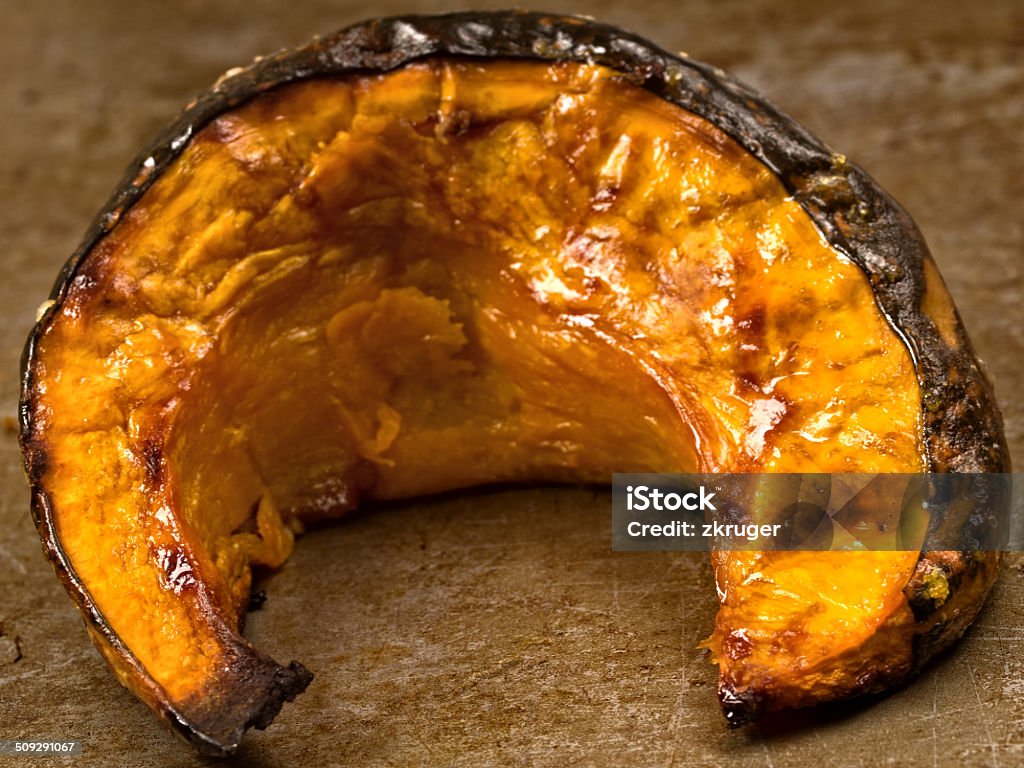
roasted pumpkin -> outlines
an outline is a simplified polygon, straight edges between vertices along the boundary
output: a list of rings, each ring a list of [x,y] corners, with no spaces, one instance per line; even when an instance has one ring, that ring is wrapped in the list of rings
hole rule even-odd
[[[46,551],[84,615],[93,639],[121,681],[203,752],[231,753],[247,727],[264,727],[312,678],[298,662],[282,667],[241,637],[253,565],[280,566],[305,522],[343,514],[360,504],[501,481],[608,481],[613,471],[999,472],[1009,467],[998,411],[943,284],[910,218],[869,177],[729,76],[617,30],[584,19],[504,12],[389,19],[361,24],[224,77],[139,157],[66,267],[29,340],[24,360],[21,437],[37,525]],[[721,705],[734,725],[766,711],[876,691],[899,683],[966,629],[996,575],[998,554],[972,552],[722,552],[712,555],[722,606],[708,645],[721,669]]]

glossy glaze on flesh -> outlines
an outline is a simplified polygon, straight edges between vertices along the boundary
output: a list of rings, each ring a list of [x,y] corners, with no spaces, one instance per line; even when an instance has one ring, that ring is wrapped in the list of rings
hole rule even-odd
[[[431,62],[388,75],[290,86],[213,122],[106,241],[39,346],[42,365],[61,371],[37,406],[51,441],[49,486],[64,548],[115,630],[173,700],[189,696],[220,664],[220,622],[237,626],[248,591],[250,562],[277,567],[290,552],[293,515],[337,513],[364,499],[401,497],[507,479],[605,480],[613,470],[725,470],[903,471],[921,469],[917,388],[909,355],[879,313],[862,272],[827,245],[771,174],[716,129],[595,66]],[[865,601],[869,583],[882,593],[867,611],[878,622],[893,611],[917,557],[879,555],[896,579],[845,581]],[[97,477],[64,470],[88,465]],[[856,647],[861,634],[840,628]]]

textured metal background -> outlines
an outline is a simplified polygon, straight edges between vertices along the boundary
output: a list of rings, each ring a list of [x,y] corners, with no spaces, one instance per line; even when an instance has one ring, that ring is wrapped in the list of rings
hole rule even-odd
[[[465,494],[362,515],[304,538],[292,560],[267,583],[268,604],[250,619],[247,635],[281,660],[299,659],[318,674],[313,684],[266,732],[252,733],[235,764],[250,766],[347,765],[745,766],[1014,765],[1024,763],[1024,570],[1019,559],[1009,563],[981,619],[962,643],[908,687],[875,702],[788,715],[750,730],[726,731],[714,698],[715,672],[695,646],[709,632],[715,607],[709,566],[702,555],[610,553],[609,496],[580,489]],[[161,728],[147,709],[119,686],[86,638],[79,618],[39,552],[14,433],[18,358],[36,307],[132,155],[195,94],[231,66],[371,15],[504,6],[500,3],[202,2],[142,3],[89,1],[9,4],[0,25],[0,264],[0,415],[7,417],[0,443],[0,738],[83,738],[82,757],[32,759],[30,765],[189,766],[206,764]],[[994,379],[1014,456],[1024,456],[1024,307],[1024,8],[1012,0],[994,0],[969,11],[960,2],[735,2],[659,0],[647,3],[551,2],[545,10],[587,13],[733,71],[875,176],[917,219]]]

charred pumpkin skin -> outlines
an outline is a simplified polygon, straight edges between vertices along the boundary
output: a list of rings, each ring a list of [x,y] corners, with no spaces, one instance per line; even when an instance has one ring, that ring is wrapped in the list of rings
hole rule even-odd
[[[124,682],[189,739],[211,753],[231,752],[246,727],[267,725],[284,702],[306,687],[311,676],[297,663],[285,668],[245,648],[234,679],[258,680],[266,695],[252,701],[228,683],[223,691],[203,691],[208,715],[187,720],[165,699],[97,609],[61,547],[48,494],[40,483],[47,468],[47,447],[34,416],[38,395],[36,344],[67,297],[75,279],[85,275],[88,255],[183,151],[190,137],[213,119],[272,87],[314,77],[393,70],[418,59],[437,55],[591,62],[619,71],[645,89],[708,120],[764,163],[793,195],[834,248],[849,256],[867,275],[880,308],[912,353],[921,391],[923,437],[929,468],[934,471],[999,472],[1010,468],[995,400],[920,236],[908,216],[859,169],[833,153],[740,84],[704,65],[674,57],[627,33],[580,19],[521,13],[471,14],[382,20],[358,25],[299,50],[274,56],[224,80],[199,99],[137,161],[64,270],[25,349],[21,410],[22,445],[32,490],[33,511],[47,554],[89,622],[90,632]],[[923,553],[904,592],[917,624],[911,663],[888,668],[883,664],[860,675],[850,694],[882,689],[898,683],[962,633],[974,617],[996,574],[998,554]],[[766,708],[804,704],[783,689],[754,689],[725,674],[719,690],[730,723],[744,723]],[[932,588],[937,578],[949,585],[944,596]],[[151,481],[157,491],[162,480],[155,470]]]

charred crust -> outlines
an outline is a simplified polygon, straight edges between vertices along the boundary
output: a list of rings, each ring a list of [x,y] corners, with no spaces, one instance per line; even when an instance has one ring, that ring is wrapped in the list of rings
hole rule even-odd
[[[37,488],[35,484],[46,472],[49,462],[49,457],[44,443],[40,440],[35,439],[22,433],[21,448],[25,470],[27,475],[33,483],[33,489]]]
[[[915,635],[913,643],[913,667],[915,671],[924,666],[961,636],[973,622],[982,607],[984,598],[995,579],[1001,559],[1000,552],[962,552],[934,551],[923,554],[905,592],[920,631]]]
[[[238,650],[237,656],[227,662],[228,673],[214,680],[213,686],[197,693],[179,707],[180,712],[187,713],[187,728],[176,730],[202,752],[214,756],[224,756],[235,751],[245,731],[250,728],[265,729],[275,718],[285,703],[291,701],[306,689],[314,677],[301,663],[293,661],[285,668],[246,644]]]
[[[762,697],[749,689],[738,688],[729,680],[721,679],[718,686],[718,696],[725,719],[730,728],[738,728],[757,720],[764,709]]]
[[[263,608],[267,600],[267,593],[263,590],[257,590],[250,593],[247,603],[246,613],[257,611]]]

